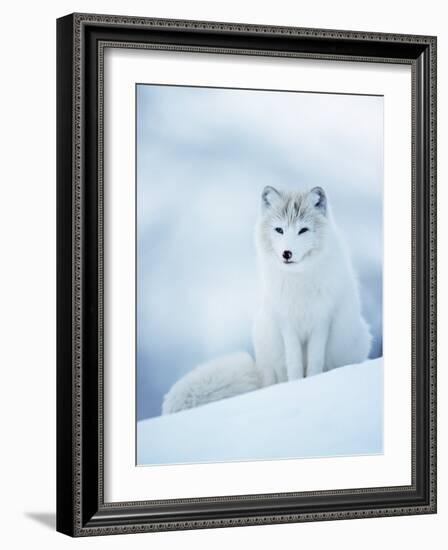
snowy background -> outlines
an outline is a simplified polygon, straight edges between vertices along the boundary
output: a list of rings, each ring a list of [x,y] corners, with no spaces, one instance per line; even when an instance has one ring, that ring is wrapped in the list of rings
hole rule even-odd
[[[244,350],[252,353],[251,324],[257,301],[257,275],[254,245],[254,225],[258,211],[261,191],[266,184],[288,189],[300,184],[322,186],[328,193],[335,219],[348,240],[360,282],[363,310],[374,336],[371,358],[382,356],[382,257],[383,101],[381,97],[137,85],[137,420],[159,416],[163,396],[174,382],[196,365],[220,354]],[[380,402],[383,395],[376,395],[376,403]]]

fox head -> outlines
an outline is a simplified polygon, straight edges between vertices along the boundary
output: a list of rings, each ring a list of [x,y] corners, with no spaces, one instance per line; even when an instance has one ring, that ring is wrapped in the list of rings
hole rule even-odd
[[[324,247],[327,227],[330,222],[329,207],[326,194],[321,187],[315,187],[308,191],[286,192],[268,186],[263,189],[261,200],[261,210],[258,228],[258,237],[257,241],[260,253],[284,271],[301,272],[312,258],[316,257]]]

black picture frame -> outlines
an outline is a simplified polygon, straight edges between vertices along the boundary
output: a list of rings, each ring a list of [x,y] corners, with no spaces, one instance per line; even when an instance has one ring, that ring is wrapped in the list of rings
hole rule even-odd
[[[436,513],[436,37],[283,27],[86,14],[72,14],[57,20],[57,421],[57,530],[70,536],[81,536],[278,523]],[[104,45],[112,42],[121,47],[137,48],[142,45],[193,51],[333,59],[353,61],[409,64],[412,70],[412,207],[412,485],[405,486],[298,493],[271,494],[177,500],[109,503],[104,502],[102,429],[103,425],[103,209],[102,156],[102,57]]]

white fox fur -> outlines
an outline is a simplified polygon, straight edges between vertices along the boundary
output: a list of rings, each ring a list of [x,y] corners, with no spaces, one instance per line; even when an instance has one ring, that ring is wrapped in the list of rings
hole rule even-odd
[[[194,407],[218,400],[244,393],[260,388],[261,382],[259,371],[254,366],[254,362],[251,356],[245,352],[238,352],[233,354],[225,355],[198,366],[176,382],[165,396],[162,406],[162,415]]]
[[[263,190],[261,211],[256,228],[256,245],[261,276],[261,297],[259,311],[254,320],[253,333],[255,363],[247,353],[237,353],[219,358],[199,366],[177,382],[165,396],[161,414],[168,414],[257,389],[261,387],[317,374],[344,365],[363,362],[368,356],[371,340],[369,329],[362,316],[357,282],[345,244],[334,222],[325,192],[319,186],[307,191],[283,192],[268,186]]]

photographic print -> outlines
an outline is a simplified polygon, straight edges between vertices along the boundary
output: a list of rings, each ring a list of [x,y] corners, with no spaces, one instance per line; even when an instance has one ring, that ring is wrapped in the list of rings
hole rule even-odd
[[[136,85],[136,379],[136,465],[154,465],[371,455],[383,453],[382,275],[383,271],[383,96],[163,85],[143,83]]]

